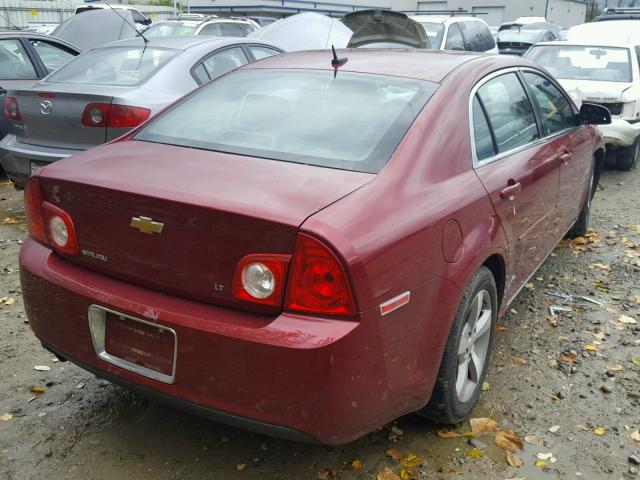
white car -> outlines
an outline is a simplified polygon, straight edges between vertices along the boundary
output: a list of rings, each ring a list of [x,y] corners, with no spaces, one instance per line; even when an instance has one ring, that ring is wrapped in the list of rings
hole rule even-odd
[[[595,103],[607,107],[611,112],[612,124],[599,126],[609,151],[615,155],[616,167],[622,170],[631,170],[637,165],[640,154],[640,73],[638,57],[636,53],[637,45],[612,41],[599,40],[593,41],[579,41],[573,40],[546,42],[534,45],[524,56],[537,62],[548,70],[577,102]]]
[[[498,49],[494,37],[487,23],[480,18],[467,16],[423,15],[417,14],[408,17],[422,25],[426,32],[433,49],[483,52],[498,54]]]

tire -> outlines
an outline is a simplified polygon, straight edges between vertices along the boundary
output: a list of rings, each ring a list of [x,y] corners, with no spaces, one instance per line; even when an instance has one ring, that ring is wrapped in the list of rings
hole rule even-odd
[[[635,169],[638,163],[640,155],[640,137],[637,137],[632,146],[622,149],[616,158],[616,168],[619,170],[627,171]]]
[[[568,238],[575,238],[583,236],[587,233],[589,226],[591,203],[598,185],[595,182],[595,177],[596,161],[594,156],[592,161],[588,193],[585,198],[578,217],[576,221],[569,231],[567,235]]]
[[[487,373],[495,332],[498,308],[496,282],[490,270],[483,265],[473,277],[465,289],[459,308],[453,321],[432,395],[431,401],[418,413],[436,423],[447,424],[456,424],[468,417],[476,403],[482,390],[482,385]],[[473,325],[477,325],[480,320],[480,331],[474,333]]]

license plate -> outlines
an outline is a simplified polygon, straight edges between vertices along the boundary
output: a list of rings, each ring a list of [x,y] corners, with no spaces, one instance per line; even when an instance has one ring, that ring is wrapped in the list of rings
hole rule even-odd
[[[31,175],[35,174],[38,170],[46,165],[46,163],[32,162],[31,161],[30,166]]]
[[[138,374],[167,383],[173,383],[175,377],[177,338],[175,331],[171,328],[124,314],[93,304],[89,309],[89,325],[95,350],[98,357],[107,362]]]

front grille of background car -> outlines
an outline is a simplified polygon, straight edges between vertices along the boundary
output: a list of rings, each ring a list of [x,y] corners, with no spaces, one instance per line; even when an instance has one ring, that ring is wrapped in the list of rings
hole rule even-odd
[[[590,103],[602,106],[608,108],[612,116],[613,115],[621,115],[623,107],[623,104],[618,102],[616,103],[612,103],[592,102],[588,101],[585,103]]]

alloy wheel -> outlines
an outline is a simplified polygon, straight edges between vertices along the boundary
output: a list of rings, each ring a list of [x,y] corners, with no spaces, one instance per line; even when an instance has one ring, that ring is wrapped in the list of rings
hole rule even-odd
[[[465,403],[474,395],[485,367],[491,335],[491,329],[493,314],[493,308],[491,296],[487,290],[481,290],[475,297],[468,311],[459,344],[458,351],[458,365],[456,381],[456,391],[459,402]]]

